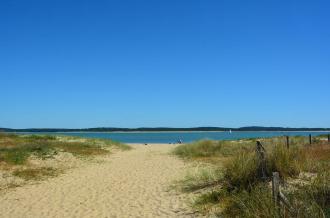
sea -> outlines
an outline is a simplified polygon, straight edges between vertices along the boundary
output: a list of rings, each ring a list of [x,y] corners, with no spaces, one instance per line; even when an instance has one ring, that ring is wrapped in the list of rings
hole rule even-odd
[[[234,132],[236,131],[229,132],[219,131],[207,131],[199,132],[193,131],[195,132],[67,132],[63,133],[59,132],[27,133],[21,133],[24,134],[40,134],[59,135],[74,136],[91,138],[110,139],[124,143],[175,143],[180,140],[184,143],[186,143],[205,139],[216,140],[233,140],[251,138],[264,138],[278,136],[307,136],[310,134],[313,136],[324,134],[329,134],[329,132],[314,132],[302,131],[304,132],[296,131],[297,132],[289,131],[243,131]]]

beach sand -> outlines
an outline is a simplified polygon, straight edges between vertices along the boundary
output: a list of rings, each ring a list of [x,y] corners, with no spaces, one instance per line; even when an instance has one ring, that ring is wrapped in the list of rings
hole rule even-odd
[[[74,168],[57,177],[5,191],[0,193],[0,217],[13,217],[17,218],[24,217],[115,217],[121,218],[126,217],[197,217],[187,203],[191,200],[189,196],[181,193],[170,187],[176,179],[180,179],[184,176],[187,167],[182,160],[168,154],[175,145],[165,144],[156,144],[150,145],[132,144],[133,149],[129,151],[119,151],[102,158],[102,161],[95,161],[83,166]]]

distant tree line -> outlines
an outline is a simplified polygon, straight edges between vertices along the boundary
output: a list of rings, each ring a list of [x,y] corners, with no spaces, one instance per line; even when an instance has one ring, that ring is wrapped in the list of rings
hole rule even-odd
[[[231,128],[223,127],[204,127],[182,128],[159,127],[151,128],[147,127],[137,128],[117,128],[113,127],[87,128],[77,129],[55,128],[34,128],[18,129],[4,128],[0,128],[0,132],[143,132],[154,132],[177,131],[231,131],[229,130],[236,131],[330,131],[330,128],[296,128],[274,127],[250,126],[250,127]]]

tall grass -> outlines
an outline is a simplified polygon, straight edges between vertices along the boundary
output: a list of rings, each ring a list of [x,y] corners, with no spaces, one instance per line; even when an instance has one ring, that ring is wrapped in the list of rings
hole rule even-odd
[[[236,156],[229,162],[225,165],[224,174],[224,180],[223,182],[229,190],[242,189],[247,189],[252,186],[260,180],[260,178],[258,178],[258,162],[255,154],[253,153],[242,153],[244,152],[240,153]]]
[[[198,167],[192,171],[189,171],[183,180],[179,181],[178,184],[181,188],[183,191],[187,192],[199,190],[209,187],[218,185],[223,177],[223,172],[216,168],[206,167]]]
[[[173,152],[174,154],[184,158],[188,158],[211,157],[227,157],[235,154],[241,151],[246,151],[251,149],[254,143],[249,141],[245,141],[242,143],[234,143],[231,141],[218,141],[206,140],[203,140],[195,142],[188,144],[184,144],[179,146],[175,148]]]
[[[284,146],[275,146],[273,150],[268,154],[267,158],[268,170],[270,176],[272,171],[273,172],[279,172],[280,176],[283,178],[293,177],[298,176],[302,169],[306,160],[306,157],[304,153],[301,148],[291,146],[289,149]]]
[[[255,140],[241,141],[223,142],[201,141],[194,143],[179,146],[173,151],[176,155],[193,160],[199,157],[211,158],[221,156],[227,156],[225,163],[220,159],[221,163],[216,163],[215,167],[220,164],[219,170],[223,172],[217,181],[216,186],[203,186],[203,180],[196,177],[194,183],[199,185],[194,188],[203,187],[208,187],[209,191],[204,192],[195,200],[195,206],[205,211],[216,211],[220,217],[283,217],[283,210],[276,208],[272,201],[271,191],[267,182],[262,178],[260,178],[259,167],[259,162],[254,151],[255,145]],[[298,211],[295,216],[289,214],[288,217],[330,217],[330,175],[329,171],[330,163],[330,146],[325,144],[317,138],[312,146],[308,146],[308,137],[290,137],[290,148],[286,148],[286,141],[284,137],[275,137],[261,140],[266,150],[266,175],[271,176],[273,171],[278,171],[283,181],[295,180],[297,185],[291,185],[285,188],[285,192],[293,206]],[[312,176],[309,182],[300,182],[299,176],[301,172],[310,172]]]
[[[275,206],[272,200],[271,192],[270,192],[268,187],[264,184],[259,184],[254,186],[249,190],[244,190],[234,193],[228,198],[227,205],[224,210],[222,216],[229,217],[252,218],[260,217],[269,218],[276,218],[281,217],[279,210]]]

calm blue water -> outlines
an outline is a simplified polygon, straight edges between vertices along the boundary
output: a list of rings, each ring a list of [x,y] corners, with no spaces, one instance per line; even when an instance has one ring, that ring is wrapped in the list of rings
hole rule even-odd
[[[328,134],[325,132],[276,132],[268,131],[266,132],[231,132],[233,133],[225,132],[137,132],[131,133],[133,132],[117,133],[119,132],[111,133],[104,133],[106,132],[98,133],[40,133],[23,133],[26,134],[42,134],[63,135],[84,137],[93,138],[101,138],[110,139],[121,142],[126,143],[172,143],[176,142],[180,139],[184,142],[190,142],[203,139],[224,140],[228,140],[250,138],[261,138],[268,137],[289,135],[290,136],[307,136],[311,133],[313,136],[323,134]]]

